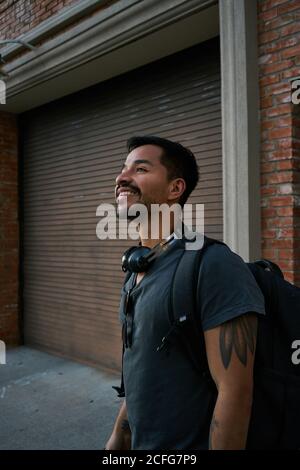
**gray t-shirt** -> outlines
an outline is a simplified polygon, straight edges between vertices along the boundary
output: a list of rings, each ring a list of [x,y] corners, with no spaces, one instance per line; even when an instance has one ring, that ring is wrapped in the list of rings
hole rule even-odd
[[[155,450],[187,450],[208,449],[209,427],[217,394],[215,386],[211,379],[200,376],[180,347],[175,343],[168,354],[156,351],[163,337],[170,329],[170,290],[172,277],[183,249],[183,244],[177,243],[153,262],[143,279],[133,288],[130,299],[130,308],[133,315],[133,331],[131,347],[125,349],[123,361],[123,374],[128,418],[132,434],[132,449]],[[264,299],[250,271],[240,257],[225,246],[216,244],[209,247],[204,254],[200,268],[199,299],[199,327],[205,331],[237,316],[251,312],[264,314]],[[131,277],[122,290],[120,309],[121,324],[125,321],[124,311],[125,293],[133,279]]]

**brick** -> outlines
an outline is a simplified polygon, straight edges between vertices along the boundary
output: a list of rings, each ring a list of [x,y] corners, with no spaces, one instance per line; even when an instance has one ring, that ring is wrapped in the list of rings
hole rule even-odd
[[[292,99],[292,93],[290,92],[286,93],[279,94],[274,96],[274,106],[277,106],[284,103],[291,103]]]
[[[263,11],[268,10],[275,7],[276,6],[281,5],[287,3],[288,0],[260,0],[258,3],[258,9],[259,11]]]
[[[280,262],[280,266],[281,270],[288,271],[292,271],[294,267],[294,261],[292,260],[281,260]]]
[[[277,126],[277,121],[273,120],[263,120],[261,123],[261,129],[264,130],[272,129],[273,127]]]
[[[294,67],[290,69],[290,70],[282,72],[282,75],[283,79],[292,79],[300,76],[300,67]]]
[[[286,36],[287,36],[300,32],[300,22],[298,21],[294,21],[293,23],[283,27],[282,29],[281,27],[281,37]]]
[[[277,214],[277,212],[275,208],[263,208],[261,209],[262,217],[263,219],[272,218],[274,218]]]
[[[276,230],[274,229],[262,229],[262,236],[267,239],[269,238],[271,239],[275,239],[276,235]]]
[[[294,201],[292,196],[286,196],[282,197],[275,197],[271,198],[270,203],[271,206],[288,206],[293,205],[293,203]]]
[[[276,167],[277,170],[290,170],[294,169],[293,161],[291,160],[283,160],[285,161],[281,161],[277,162]]]
[[[261,130],[261,134],[260,132],[261,137],[261,141],[263,142],[269,140],[269,131],[267,130]]]
[[[290,69],[293,65],[293,62],[290,60],[286,60],[275,63],[274,63],[263,65],[260,66],[261,72],[264,74],[273,74],[274,72],[278,72],[286,69]],[[287,49],[282,52],[282,54],[286,53],[291,51],[291,49]],[[290,54],[293,55],[297,55],[295,54]],[[294,49],[296,48],[291,48]]]
[[[263,98],[260,100],[261,108],[268,108],[272,106],[273,102],[273,98],[272,96],[268,96],[264,98]]]
[[[263,186],[265,187],[261,187],[261,195],[264,196],[270,196],[275,195],[277,194],[277,190],[276,187],[272,186]],[[276,215],[276,213],[275,209],[267,209],[274,211]]]
[[[295,193],[294,192],[294,187],[292,183],[293,179],[293,173],[291,172],[290,182],[288,182],[284,184],[279,184],[278,187],[278,194],[286,195]]]
[[[274,83],[278,83],[280,80],[280,75],[278,74],[272,74],[274,75],[265,76],[261,77],[259,81],[261,87],[263,87]],[[261,76],[261,73],[260,74]]]
[[[294,47],[288,48],[284,50],[281,52],[281,56],[285,59],[295,56],[298,56],[300,53],[300,44]],[[292,63],[291,66],[293,65]],[[283,63],[285,63],[284,61]],[[287,68],[286,66],[285,68]]]
[[[277,210],[277,215],[285,217],[286,216],[292,216],[294,212],[294,211],[293,207],[277,207],[276,212]]]
[[[262,183],[265,184],[270,184],[283,183],[292,182],[293,177],[293,173],[291,172],[274,172],[272,173],[266,173],[262,175]]]
[[[276,106],[275,106],[272,108],[266,110],[266,113],[268,117],[274,117],[279,116],[283,114],[290,114],[291,112],[291,105],[289,104],[281,104]]]
[[[292,139],[290,138],[284,138],[286,139],[281,139],[278,141],[277,142],[277,147],[280,149],[292,149]]]
[[[263,218],[261,222],[261,225],[262,235],[264,235],[264,231],[268,229],[271,223],[270,220],[266,219],[267,218]],[[271,227],[272,229],[272,226]]]
[[[275,139],[279,139],[283,137],[287,137],[291,136],[292,132],[292,129],[289,127],[285,127],[287,128],[281,128],[273,129],[268,132],[269,135],[268,136],[270,140]]]
[[[262,257],[270,260],[274,260],[277,259],[277,250],[273,249],[268,249],[266,248],[262,250]]]
[[[279,32],[277,31],[270,31],[263,33],[259,35],[259,40],[260,44],[262,44],[266,43],[271,42],[279,38],[280,36]]]
[[[284,217],[278,218],[279,217],[271,219],[267,222],[269,223],[269,227],[278,228],[284,228],[286,229],[288,227],[293,229],[291,230],[294,230],[292,226],[293,226],[293,218],[291,217]],[[293,233],[290,237],[292,238],[293,237]]]
[[[274,161],[267,160],[261,164],[261,172],[265,174],[266,173],[275,173],[277,169],[277,163],[278,162]]]
[[[264,22],[274,18],[277,17],[277,8],[272,8],[272,9],[259,13],[260,14],[258,16],[259,20]]]
[[[291,93],[291,83],[289,82],[285,83],[281,82],[282,83],[271,85],[269,86],[268,91],[268,92],[270,95],[271,96],[287,92]]]
[[[281,59],[280,55],[278,51],[275,51],[275,52],[264,54],[260,56],[258,62],[260,66],[262,66],[268,64],[272,64],[276,63]]]
[[[299,4],[299,0],[290,0],[283,5],[278,7],[278,15],[283,15],[292,11],[300,9]]]
[[[261,144],[261,148],[262,152],[264,152],[271,151],[275,149],[275,144],[272,142],[265,142]]]
[[[292,125],[292,117],[290,116],[281,116],[276,119],[276,125],[279,127],[291,127]]]
[[[281,40],[277,40],[276,42],[270,43],[265,44],[259,47],[259,50],[260,54],[268,54],[277,52],[277,53],[282,49],[283,49],[294,46],[299,43],[299,40],[295,37],[285,39]]]
[[[269,241],[271,245],[272,248],[293,248],[293,240],[291,239],[273,239]]]

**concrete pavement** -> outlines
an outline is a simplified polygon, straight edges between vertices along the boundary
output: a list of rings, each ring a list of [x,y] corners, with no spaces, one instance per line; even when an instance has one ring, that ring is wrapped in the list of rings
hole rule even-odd
[[[102,372],[97,369],[26,347],[18,347],[7,352],[6,365],[0,365],[0,449],[102,449],[109,435],[115,419],[122,402],[111,387],[119,384],[119,376]]]

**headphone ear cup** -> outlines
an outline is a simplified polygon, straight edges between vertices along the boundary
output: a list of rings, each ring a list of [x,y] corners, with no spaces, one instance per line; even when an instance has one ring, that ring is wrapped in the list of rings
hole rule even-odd
[[[148,247],[138,247],[137,249],[132,251],[133,252],[129,254],[128,260],[128,264],[129,270],[136,273],[143,272],[147,271],[147,270],[149,266],[149,262],[147,258],[146,257],[152,250]]]
[[[125,251],[122,257],[122,268],[123,272],[128,272],[126,271],[130,270],[129,265],[129,258],[132,253],[140,247],[133,246],[135,247],[131,247]]]
[[[137,247],[132,247],[127,250],[124,254],[122,258],[122,269],[125,273],[127,271],[136,272],[144,272],[147,270],[149,263],[145,258],[151,250],[149,247],[144,247],[141,246]]]

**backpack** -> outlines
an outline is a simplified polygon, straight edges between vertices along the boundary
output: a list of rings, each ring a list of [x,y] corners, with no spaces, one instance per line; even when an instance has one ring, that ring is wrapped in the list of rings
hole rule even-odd
[[[278,266],[266,260],[247,264],[264,296],[266,315],[258,315],[258,322],[257,341],[254,370],[254,383],[253,402],[247,442],[247,449],[300,449],[300,433],[299,429],[300,417],[300,289],[285,280]],[[171,344],[175,341],[180,341],[191,362],[201,375],[211,380],[207,360],[203,354],[204,342],[204,334],[195,313],[197,309],[195,292],[197,287],[199,269],[203,253],[213,244],[225,244],[220,241],[205,237],[203,248],[199,250],[184,250],[179,261],[173,278],[171,294],[172,304],[172,311],[171,328],[163,338],[158,351]]]

